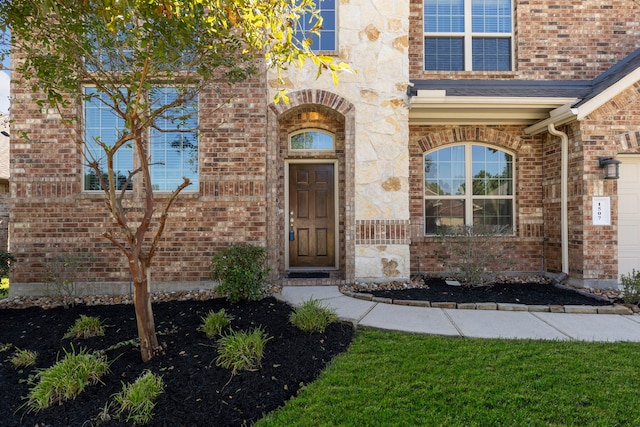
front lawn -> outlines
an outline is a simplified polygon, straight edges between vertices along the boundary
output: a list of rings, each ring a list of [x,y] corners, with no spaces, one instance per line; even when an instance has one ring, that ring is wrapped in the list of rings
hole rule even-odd
[[[640,425],[640,395],[638,387],[640,343],[601,343],[464,339],[414,335],[394,332],[360,331],[348,352],[338,357],[316,382],[309,385],[294,399],[259,422],[256,426],[292,426],[375,425],[396,426],[419,425],[473,426],[514,425],[543,426],[556,425],[593,426]]]

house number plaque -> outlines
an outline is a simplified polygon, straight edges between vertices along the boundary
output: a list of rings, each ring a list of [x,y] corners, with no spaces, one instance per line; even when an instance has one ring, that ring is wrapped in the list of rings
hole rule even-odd
[[[593,225],[611,225],[611,216],[610,197],[593,197],[592,215]]]

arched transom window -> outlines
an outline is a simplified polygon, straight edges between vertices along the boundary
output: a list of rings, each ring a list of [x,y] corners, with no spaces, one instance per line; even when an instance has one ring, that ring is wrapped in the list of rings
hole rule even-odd
[[[514,188],[514,158],[512,154],[493,147],[480,144],[467,143],[449,146],[428,152],[424,156],[424,164],[425,234],[430,235],[437,234],[449,227],[462,226],[494,226],[513,230],[515,205]]]
[[[290,150],[334,150],[334,138],[333,134],[320,130],[305,130],[292,134],[290,137]]]

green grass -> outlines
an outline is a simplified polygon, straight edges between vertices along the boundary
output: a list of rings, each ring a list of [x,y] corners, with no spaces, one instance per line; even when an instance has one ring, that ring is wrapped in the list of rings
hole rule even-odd
[[[639,343],[601,343],[464,339],[414,335],[394,332],[363,331],[358,333],[348,352],[338,357],[322,375],[282,408],[266,416],[256,426],[379,426],[429,425],[434,426],[607,426],[640,425],[640,396],[637,383]]]
[[[68,330],[64,337],[65,338],[80,338],[84,339],[99,336],[104,336],[105,329],[101,321],[98,317],[81,315]]]
[[[251,370],[256,370],[261,366],[261,362],[265,345],[271,339],[260,326],[249,331],[232,331],[221,337],[218,341],[218,354],[215,365],[231,370],[234,376],[240,371]]]
[[[339,320],[335,310],[330,308],[319,301],[314,299],[310,299],[303,304],[302,306],[294,308],[289,318],[290,322],[298,328],[306,332],[315,333],[313,332],[323,333],[328,325]]]
[[[11,364],[16,368],[21,368],[28,367],[34,365],[38,357],[38,353],[30,350],[20,349],[16,349],[16,350],[9,360],[10,360]]]
[[[29,392],[26,405],[33,410],[38,410],[46,408],[56,403],[61,403],[67,400],[73,399],[88,386],[99,382],[101,377],[109,371],[109,364],[104,358],[88,353],[82,348],[77,354],[74,349],[70,351],[64,350],[65,354],[64,358],[49,368],[39,371],[30,381],[33,386]]]
[[[210,338],[216,337],[221,334],[224,328],[228,326],[231,321],[233,320],[233,316],[227,314],[224,309],[220,309],[219,311],[215,312],[213,310],[209,311],[207,315],[203,317],[201,317],[202,323],[199,329],[203,332]]]
[[[134,383],[128,384],[123,384],[123,388],[121,392],[117,393],[114,397],[115,404],[117,405],[119,414],[126,414],[125,418],[127,422],[131,422],[135,425],[148,423],[152,419],[155,406],[155,401],[159,395],[164,392],[164,383],[161,377],[149,371],[145,371],[141,376],[136,379]]]

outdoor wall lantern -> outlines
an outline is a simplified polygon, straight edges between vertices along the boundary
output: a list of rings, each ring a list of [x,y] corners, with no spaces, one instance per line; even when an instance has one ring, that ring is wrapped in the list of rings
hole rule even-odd
[[[619,165],[622,162],[611,157],[599,157],[599,167],[604,169],[604,179],[619,179]]]

